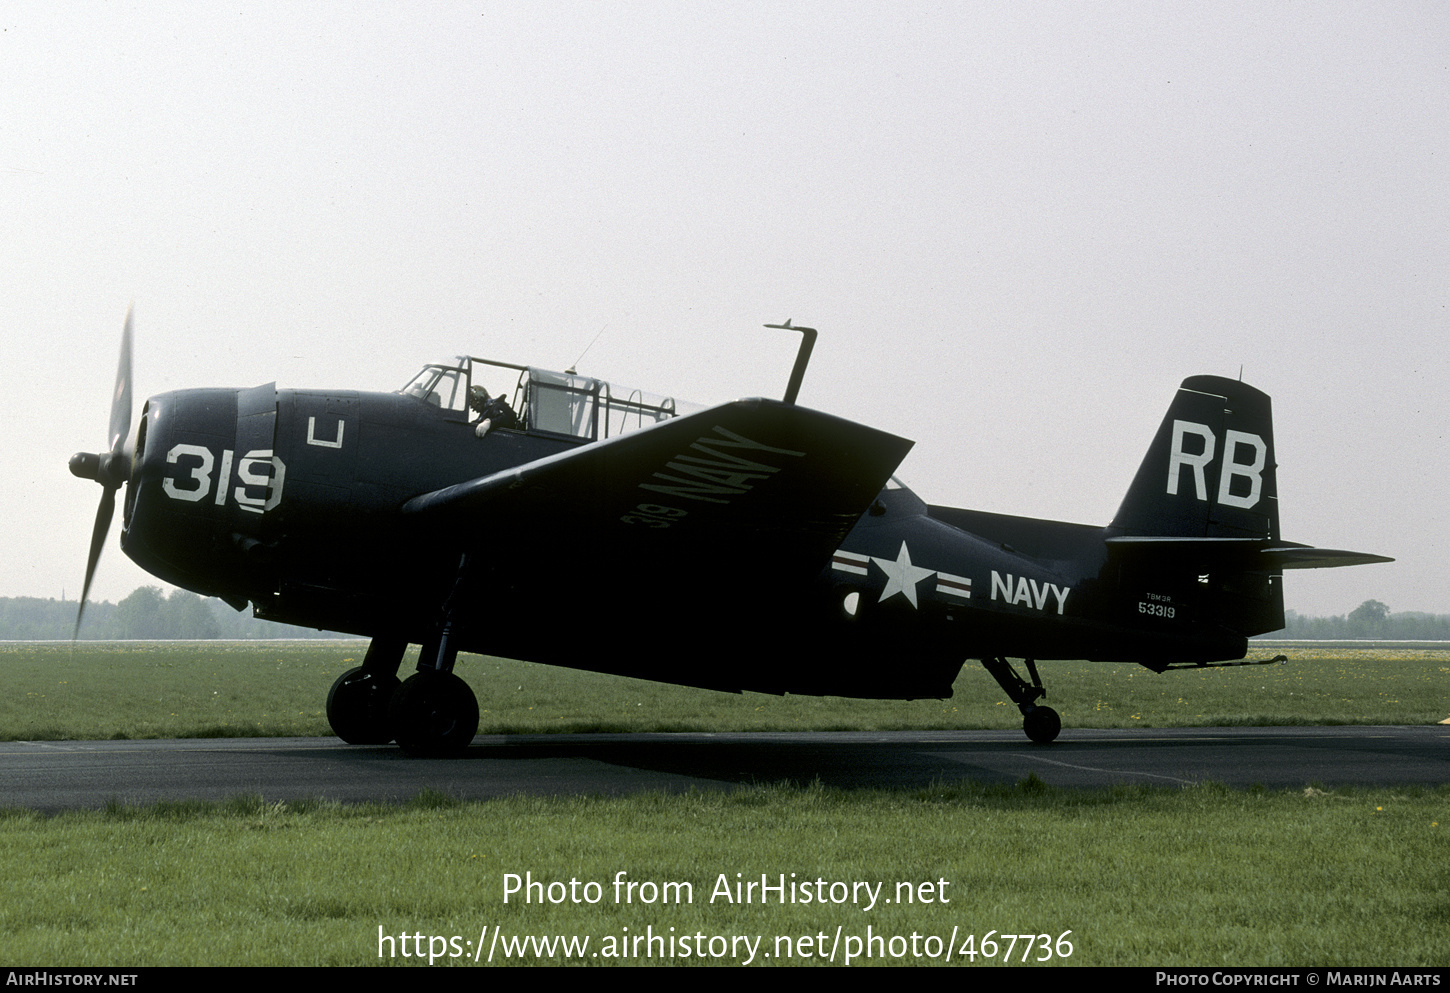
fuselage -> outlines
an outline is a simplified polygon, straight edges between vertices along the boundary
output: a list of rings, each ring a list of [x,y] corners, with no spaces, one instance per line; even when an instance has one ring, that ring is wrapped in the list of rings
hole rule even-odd
[[[724,588],[710,584],[711,562],[680,561],[674,575],[643,575],[631,570],[627,546],[602,561],[576,561],[556,535],[517,533],[506,517],[487,522],[489,539],[474,549],[473,605],[459,641],[465,650],[715,688],[906,698],[946,696],[964,659],[999,656],[1120,659],[1151,666],[1243,657],[1245,637],[1198,620],[1211,614],[1195,577],[1157,578],[1143,589],[1107,553],[1106,529],[932,507],[893,482],[844,534],[835,555],[812,575],[758,577],[741,567]],[[482,435],[466,404],[441,405],[407,393],[278,391],[270,384],[252,389],[185,390],[153,397],[145,407],[125,509],[124,549],[138,564],[169,583],[240,605],[251,601],[260,617],[362,635],[425,640],[458,574],[460,543],[399,513],[417,495],[488,476],[592,444],[597,438],[526,422]]]

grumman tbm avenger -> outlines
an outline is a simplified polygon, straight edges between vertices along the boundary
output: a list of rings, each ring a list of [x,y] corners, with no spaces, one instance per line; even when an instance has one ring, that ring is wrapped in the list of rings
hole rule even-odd
[[[130,435],[131,322],[128,314],[106,453],[73,456],[71,470],[104,486],[84,581],[87,593],[123,485],[123,550],[157,578],[273,620],[370,637],[364,664],[339,676],[326,699],[331,728],[347,743],[397,743],[412,754],[456,754],[478,730],[478,700],[453,668],[461,650],[720,690],[904,699],[948,697],[965,660],[978,659],[1022,712],[1028,737],[1050,743],[1061,729],[1036,666],[1041,659],[1134,662],[1154,671],[1242,663],[1250,636],[1283,627],[1283,571],[1391,561],[1379,555],[1315,548],[1281,540],[1269,396],[1239,381],[1200,375],[1183,381],[1113,521],[1099,527],[929,505],[892,476],[912,441],[795,404],[816,332],[781,324],[803,336],[784,400],[746,399],[698,410],[586,376],[466,356],[427,366],[394,394],[253,388],[179,390],[150,398]],[[408,645],[421,645],[416,672],[401,682],[397,674]]]

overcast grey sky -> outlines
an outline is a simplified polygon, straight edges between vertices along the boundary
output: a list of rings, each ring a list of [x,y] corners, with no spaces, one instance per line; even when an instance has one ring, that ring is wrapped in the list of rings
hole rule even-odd
[[[1450,524],[1444,510],[1450,333],[1450,10],[1438,3],[235,3],[8,3],[0,8],[0,346],[8,379],[0,454],[0,595],[76,596],[100,488],[67,474],[72,452],[103,448],[122,317],[136,301],[136,398],[193,385],[398,389],[423,362],[459,351],[562,369],[603,329],[580,371],[701,403],[783,391],[796,341],[759,325],[790,318],[822,329],[800,402],[916,439],[901,475],[931,502],[1100,524],[1110,519],[1179,381],[1190,374],[1238,375],[1274,396],[1283,530],[1289,540],[1395,555],[1396,564],[1292,574],[1286,582],[1288,607],[1312,614],[1343,613],[1372,596],[1399,610],[1450,612]],[[150,579],[119,552],[116,522],[93,594],[113,601]]]

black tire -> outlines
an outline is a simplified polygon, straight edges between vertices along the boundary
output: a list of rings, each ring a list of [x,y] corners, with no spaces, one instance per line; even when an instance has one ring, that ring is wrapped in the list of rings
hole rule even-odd
[[[1024,731],[1031,740],[1040,744],[1049,744],[1057,738],[1061,729],[1061,720],[1056,711],[1049,707],[1039,706],[1031,709],[1024,716]]]
[[[334,682],[327,696],[326,709],[328,720],[335,734],[349,744],[384,744],[393,740],[393,730],[388,716],[390,701],[401,683],[396,676],[384,676],[356,667],[345,672]]]
[[[479,710],[475,695],[466,682],[452,673],[425,670],[416,673],[404,681],[392,698],[389,715],[397,742],[409,754],[423,756],[451,756],[461,754],[473,740],[479,724]]]

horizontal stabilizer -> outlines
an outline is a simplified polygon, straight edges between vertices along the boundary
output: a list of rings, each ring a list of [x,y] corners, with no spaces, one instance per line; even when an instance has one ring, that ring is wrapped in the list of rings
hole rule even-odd
[[[1205,569],[1237,568],[1252,571],[1277,572],[1288,569],[1328,568],[1395,561],[1390,557],[1353,551],[1319,548],[1287,542],[1249,538],[1195,538],[1140,536],[1124,536],[1106,539],[1110,553],[1132,558],[1176,562],[1188,568]]]
[[[1395,561],[1392,557],[1352,551],[1309,547],[1281,547],[1264,549],[1260,556],[1274,563],[1277,568],[1292,569],[1327,568],[1389,562]]]

